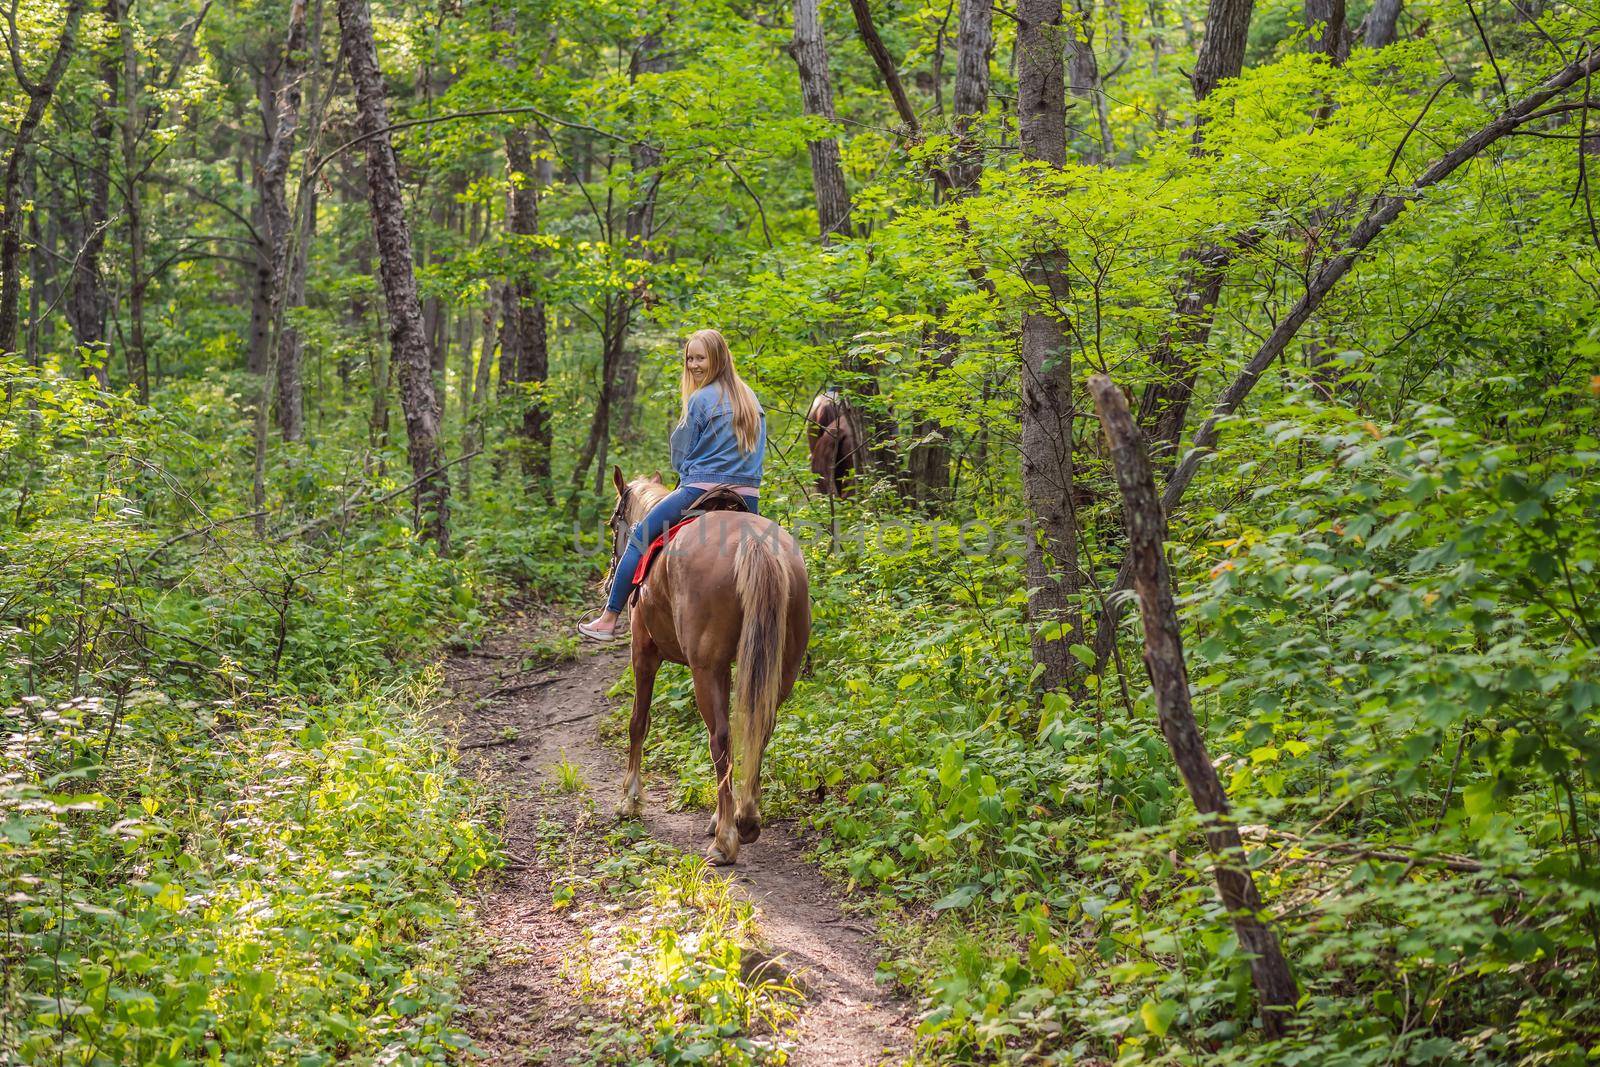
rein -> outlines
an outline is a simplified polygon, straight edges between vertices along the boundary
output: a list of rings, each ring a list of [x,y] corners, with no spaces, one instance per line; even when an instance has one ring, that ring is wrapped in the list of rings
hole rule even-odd
[[[625,490],[619,497],[607,525],[612,532],[612,548],[608,570],[608,578],[605,583],[605,592],[608,598],[617,578],[616,572],[623,550],[625,531],[644,518],[652,508],[671,492],[663,487],[661,493],[652,499],[642,486],[647,482],[641,478],[638,484],[633,482],[627,483]],[[641,501],[640,513],[636,518],[629,514],[629,506],[636,498]],[[624,530],[618,530],[619,522]]]

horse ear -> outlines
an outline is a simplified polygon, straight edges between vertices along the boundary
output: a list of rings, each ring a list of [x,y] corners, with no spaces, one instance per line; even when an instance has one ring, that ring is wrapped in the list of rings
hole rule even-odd
[[[613,466],[613,482],[619,497],[625,495],[626,491],[626,484],[619,466]]]
[[[660,470],[656,470],[652,475],[652,480],[658,484],[664,484],[663,476]]]

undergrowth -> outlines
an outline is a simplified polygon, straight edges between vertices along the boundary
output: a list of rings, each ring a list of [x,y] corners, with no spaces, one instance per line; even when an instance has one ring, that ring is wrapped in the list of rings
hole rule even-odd
[[[1592,437],[1544,424],[1537,440],[1503,441],[1461,428],[1444,410],[1421,410],[1387,428],[1322,408],[1283,425],[1262,421],[1235,478],[1248,489],[1174,545],[1195,704],[1302,991],[1298,1028],[1281,1043],[1259,1038],[1249,971],[1218,900],[1192,807],[1157,724],[1130,632],[1123,645],[1128,677],[1090,675],[1080,696],[1034,693],[1015,561],[1003,552],[963,556],[924,523],[910,552],[890,553],[813,541],[808,553],[814,610],[813,669],[781,710],[765,766],[768,814],[808,824],[821,865],[880,913],[889,954],[881,973],[922,1001],[918,1055],[942,1062],[1373,1064],[1589,1062],[1597,1043],[1593,813],[1594,712],[1600,683],[1581,619],[1600,569]],[[666,669],[658,680],[656,730],[646,763],[688,801],[707,796],[711,774],[686,672]],[[1086,523],[1092,549],[1119,535],[1116,508],[1101,506]],[[1526,576],[1563,574],[1572,593],[1551,601]],[[1272,446],[1300,467],[1282,486],[1272,482]],[[862,513],[869,544],[901,516]]]
[[[485,800],[459,774],[424,714],[437,686],[430,664],[444,641],[474,642],[512,581],[538,580],[552,597],[575,591],[583,575],[557,519],[527,510],[520,494],[483,478],[470,507],[458,510],[457,554],[442,560],[385,501],[405,468],[359,446],[364,426],[311,447],[286,446],[269,472],[265,537],[256,535],[249,497],[249,439],[225,380],[186,383],[151,410],[57,373],[8,363],[0,427],[0,1018],[0,1061],[37,1064],[439,1062],[456,1059],[469,1042],[454,1022],[458,974],[467,961],[463,891],[498,856]]]
[[[637,823],[620,824],[586,849],[579,845],[586,831],[546,821],[538,836],[541,860],[558,873],[552,892],[553,907],[570,910],[583,927],[583,941],[563,967],[595,1014],[590,1021],[590,1053],[598,1063],[704,1064],[734,1067],[784,1064],[792,1044],[787,1030],[795,1020],[801,995],[779,972],[766,970],[753,911],[707,863],[655,840]]]

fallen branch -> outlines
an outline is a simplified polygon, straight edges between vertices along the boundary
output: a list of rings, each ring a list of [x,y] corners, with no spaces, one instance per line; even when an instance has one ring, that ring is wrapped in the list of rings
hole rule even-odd
[[[531,682],[508,686],[503,686],[492,691],[481,698],[487,700],[544,687],[560,679],[558,675]]]
[[[545,727],[549,727],[573,724],[588,719],[594,718],[602,713],[599,711],[592,711],[542,724]]]
[[[502,736],[494,739],[464,743],[458,745],[458,751],[464,751],[497,747],[516,743],[520,739],[520,735],[513,736]]]
[[[1197,810],[1207,818],[1205,840],[1216,861],[1213,876],[1241,947],[1247,953],[1259,1003],[1263,1031],[1272,1039],[1284,1035],[1299,996],[1275,931],[1263,919],[1264,903],[1254,882],[1238,828],[1232,820],[1228,800],[1193,713],[1177,613],[1164,553],[1166,524],[1142,437],[1120,390],[1104,375],[1093,375],[1087,384],[1111,447],[1111,457],[1123,499],[1129,565],[1139,597],[1145,632],[1144,662],[1154,691],[1160,727]]]

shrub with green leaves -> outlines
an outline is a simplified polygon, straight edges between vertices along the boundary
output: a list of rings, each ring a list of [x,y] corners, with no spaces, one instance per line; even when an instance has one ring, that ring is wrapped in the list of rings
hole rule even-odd
[[[174,700],[159,689],[141,687],[116,703],[95,697],[53,704],[33,698],[5,712],[0,736],[0,878],[7,942],[1,1044],[21,1061],[119,1064],[168,1062],[319,1063],[361,1055],[396,1062],[441,1062],[466,1039],[450,1025],[461,934],[458,889],[494,856],[478,805],[405,692],[375,692],[349,703],[308,707],[292,701],[252,704]]]

